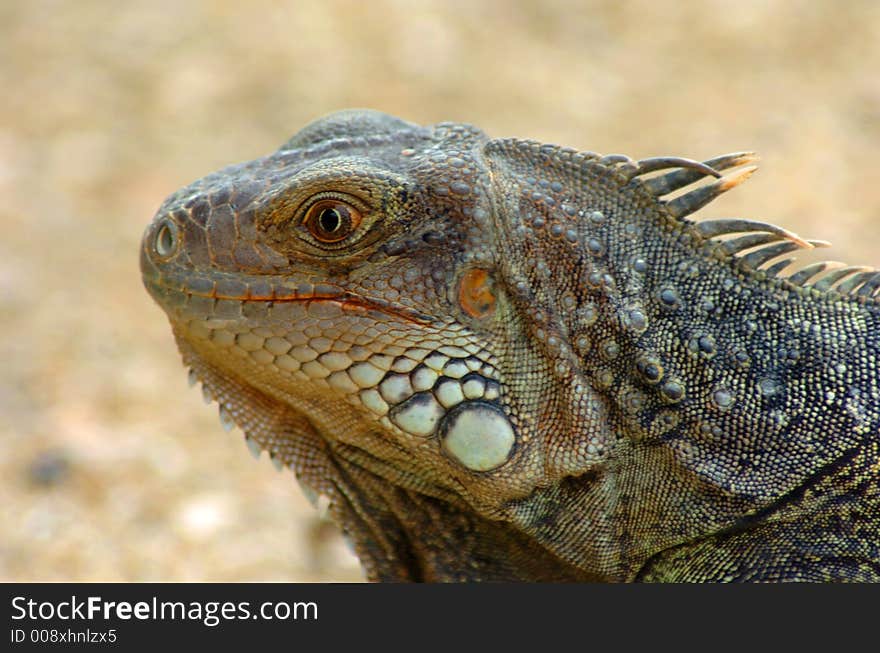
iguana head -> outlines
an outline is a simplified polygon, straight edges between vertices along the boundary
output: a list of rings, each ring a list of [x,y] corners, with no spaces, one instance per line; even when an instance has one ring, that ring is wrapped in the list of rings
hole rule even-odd
[[[256,406],[281,406],[306,421],[329,443],[357,448],[403,475],[432,480],[440,493],[510,463],[519,448],[499,363],[503,305],[495,293],[491,275],[496,251],[488,173],[476,155],[485,138],[477,129],[452,124],[423,128],[375,112],[341,112],[311,124],[270,156],[219,171],[174,194],[162,206],[143,240],[142,267],[147,288],[168,313],[186,361],[220,404],[224,421],[238,424],[275,459],[291,464],[295,446],[258,426],[265,419]]]
[[[491,512],[500,493],[527,494],[522,467],[530,463],[518,425],[523,409],[505,390],[504,360],[512,340],[504,295],[494,285],[497,222],[489,191],[490,177],[479,153],[487,137],[470,126],[446,124],[423,128],[374,111],[337,112],[308,126],[271,155],[211,174],[167,198],[146,232],[140,256],[144,282],[155,300],[166,310],[192,380],[203,382],[206,397],[218,401],[223,426],[241,426],[253,451],[266,450],[276,464],[292,466],[310,494],[326,494],[340,511],[358,498],[359,475],[372,475],[429,497],[478,503]]]
[[[719,171],[753,161],[744,153],[700,163],[674,158],[633,161],[515,140],[492,141],[471,126],[445,123],[423,128],[373,111],[339,112],[310,124],[271,155],[213,173],[167,198],[144,235],[140,265],[147,288],[168,315],[185,362],[220,408],[221,423],[241,427],[254,451],[266,450],[278,466],[291,466],[310,493],[326,495],[373,577],[452,577],[528,577],[532,559],[546,578],[569,575],[573,567],[596,576],[623,577],[654,551],[751,505],[753,481],[724,469],[704,469],[694,451],[711,443],[688,440],[656,448],[662,438],[703,428],[692,407],[709,403],[719,413],[727,411],[737,389],[712,381],[713,336],[700,330],[699,284],[681,283],[713,272],[719,285],[738,275],[733,255],[758,245],[751,267],[808,243],[779,228],[739,219],[690,224],[684,217],[749,175],[752,166],[722,178]],[[643,506],[639,500],[660,492],[680,472],[646,473],[651,467],[679,470],[697,498]],[[673,534],[656,523],[695,510],[716,510],[692,529],[671,519]],[[659,199],[707,176],[721,179],[668,201]],[[747,234],[725,248],[714,239],[734,231]]]

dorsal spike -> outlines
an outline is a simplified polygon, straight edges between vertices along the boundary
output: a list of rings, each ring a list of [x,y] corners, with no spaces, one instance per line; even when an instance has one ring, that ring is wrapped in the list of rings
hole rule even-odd
[[[757,170],[757,166],[751,165],[724,176],[712,183],[698,188],[665,203],[668,211],[674,218],[682,218],[695,212],[707,204],[719,195],[743,182]]]
[[[784,269],[792,264],[796,260],[793,258],[788,258],[777,262],[763,269],[767,276],[771,277],[775,277],[779,275]]]
[[[711,167],[705,163],[686,158],[676,157],[655,157],[640,160],[636,163],[636,167],[633,176],[641,175],[665,169],[676,168],[692,170],[701,173],[701,176],[712,176],[717,178],[721,177],[721,173]]]
[[[841,282],[836,288],[837,291],[843,294],[850,294],[855,292],[860,286],[868,281],[876,275],[877,271],[872,269],[870,269],[853,275]]]
[[[811,279],[817,275],[835,265],[835,263],[830,261],[823,261],[806,266],[787,277],[787,280],[794,285],[803,286]]]
[[[850,266],[837,269],[831,270],[811,285],[815,289],[821,291],[828,291],[837,283],[845,278],[857,273],[872,271],[872,268],[865,266]]]
[[[793,232],[773,224],[744,219],[732,218],[707,220],[696,223],[696,228],[701,235],[707,238],[711,238],[727,234],[753,232],[763,232],[777,235],[785,239],[793,242],[804,248],[811,248],[810,244]]]
[[[678,170],[659,176],[641,181],[653,195],[659,197],[681,189],[707,176],[704,170],[688,167]],[[746,164],[755,164],[759,158],[752,152],[740,152],[725,155],[707,160],[703,162],[707,167],[716,172]]]
[[[785,254],[795,251],[801,248],[798,244],[790,241],[784,241],[784,242],[768,245],[748,254],[742,256],[740,259],[744,264],[753,269],[757,269],[762,265],[779,256]]]
[[[869,277],[863,285],[857,290],[857,295],[865,297],[870,297],[875,295],[880,287],[880,271],[873,270],[873,276]]]
[[[726,253],[734,255],[757,246],[777,242],[784,239],[781,235],[773,233],[754,233],[722,242],[722,247]]]

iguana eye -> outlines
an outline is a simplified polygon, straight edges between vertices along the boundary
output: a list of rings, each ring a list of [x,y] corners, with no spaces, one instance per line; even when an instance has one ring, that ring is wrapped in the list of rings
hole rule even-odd
[[[304,219],[304,224],[315,239],[323,243],[338,243],[353,233],[361,222],[362,216],[361,212],[351,205],[336,199],[319,200],[307,210]]]

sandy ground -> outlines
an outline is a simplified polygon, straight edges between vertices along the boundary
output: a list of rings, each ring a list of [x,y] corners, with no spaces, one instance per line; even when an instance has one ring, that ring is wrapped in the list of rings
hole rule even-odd
[[[702,214],[760,218],[836,244],[828,257],[878,266],[880,230],[880,2],[770,2],[705,0],[700,2],[208,2],[134,1],[125,3],[32,1],[0,4],[0,227],[0,580],[359,580],[361,573],[328,524],[318,521],[288,473],[278,474],[266,460],[252,461],[238,432],[225,433],[196,390],[190,391],[164,316],[141,288],[136,257],[142,231],[165,194],[216,167],[270,152],[307,121],[337,108],[370,106],[422,123],[451,119],[476,123],[494,135],[529,137],[586,149],[642,157],[666,154],[699,158],[750,148],[763,154],[762,172]]]

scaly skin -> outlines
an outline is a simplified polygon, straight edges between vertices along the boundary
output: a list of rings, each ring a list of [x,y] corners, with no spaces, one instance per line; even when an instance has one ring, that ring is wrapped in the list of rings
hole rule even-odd
[[[751,154],[728,155],[702,164],[680,159],[628,160],[516,140],[492,140],[468,125],[420,127],[376,112],[335,113],[306,127],[274,154],[209,175],[169,197],[145,233],[140,258],[146,287],[168,315],[186,365],[221,407],[221,422],[240,426],[252,444],[293,469],[309,494],[324,499],[373,580],[855,580],[880,580],[880,411],[878,274],[864,267],[834,271],[819,267],[782,277],[775,256],[813,244],[775,226],[739,221],[692,222],[684,217],[751,174]],[[720,178],[669,200],[670,194],[702,178]]]

